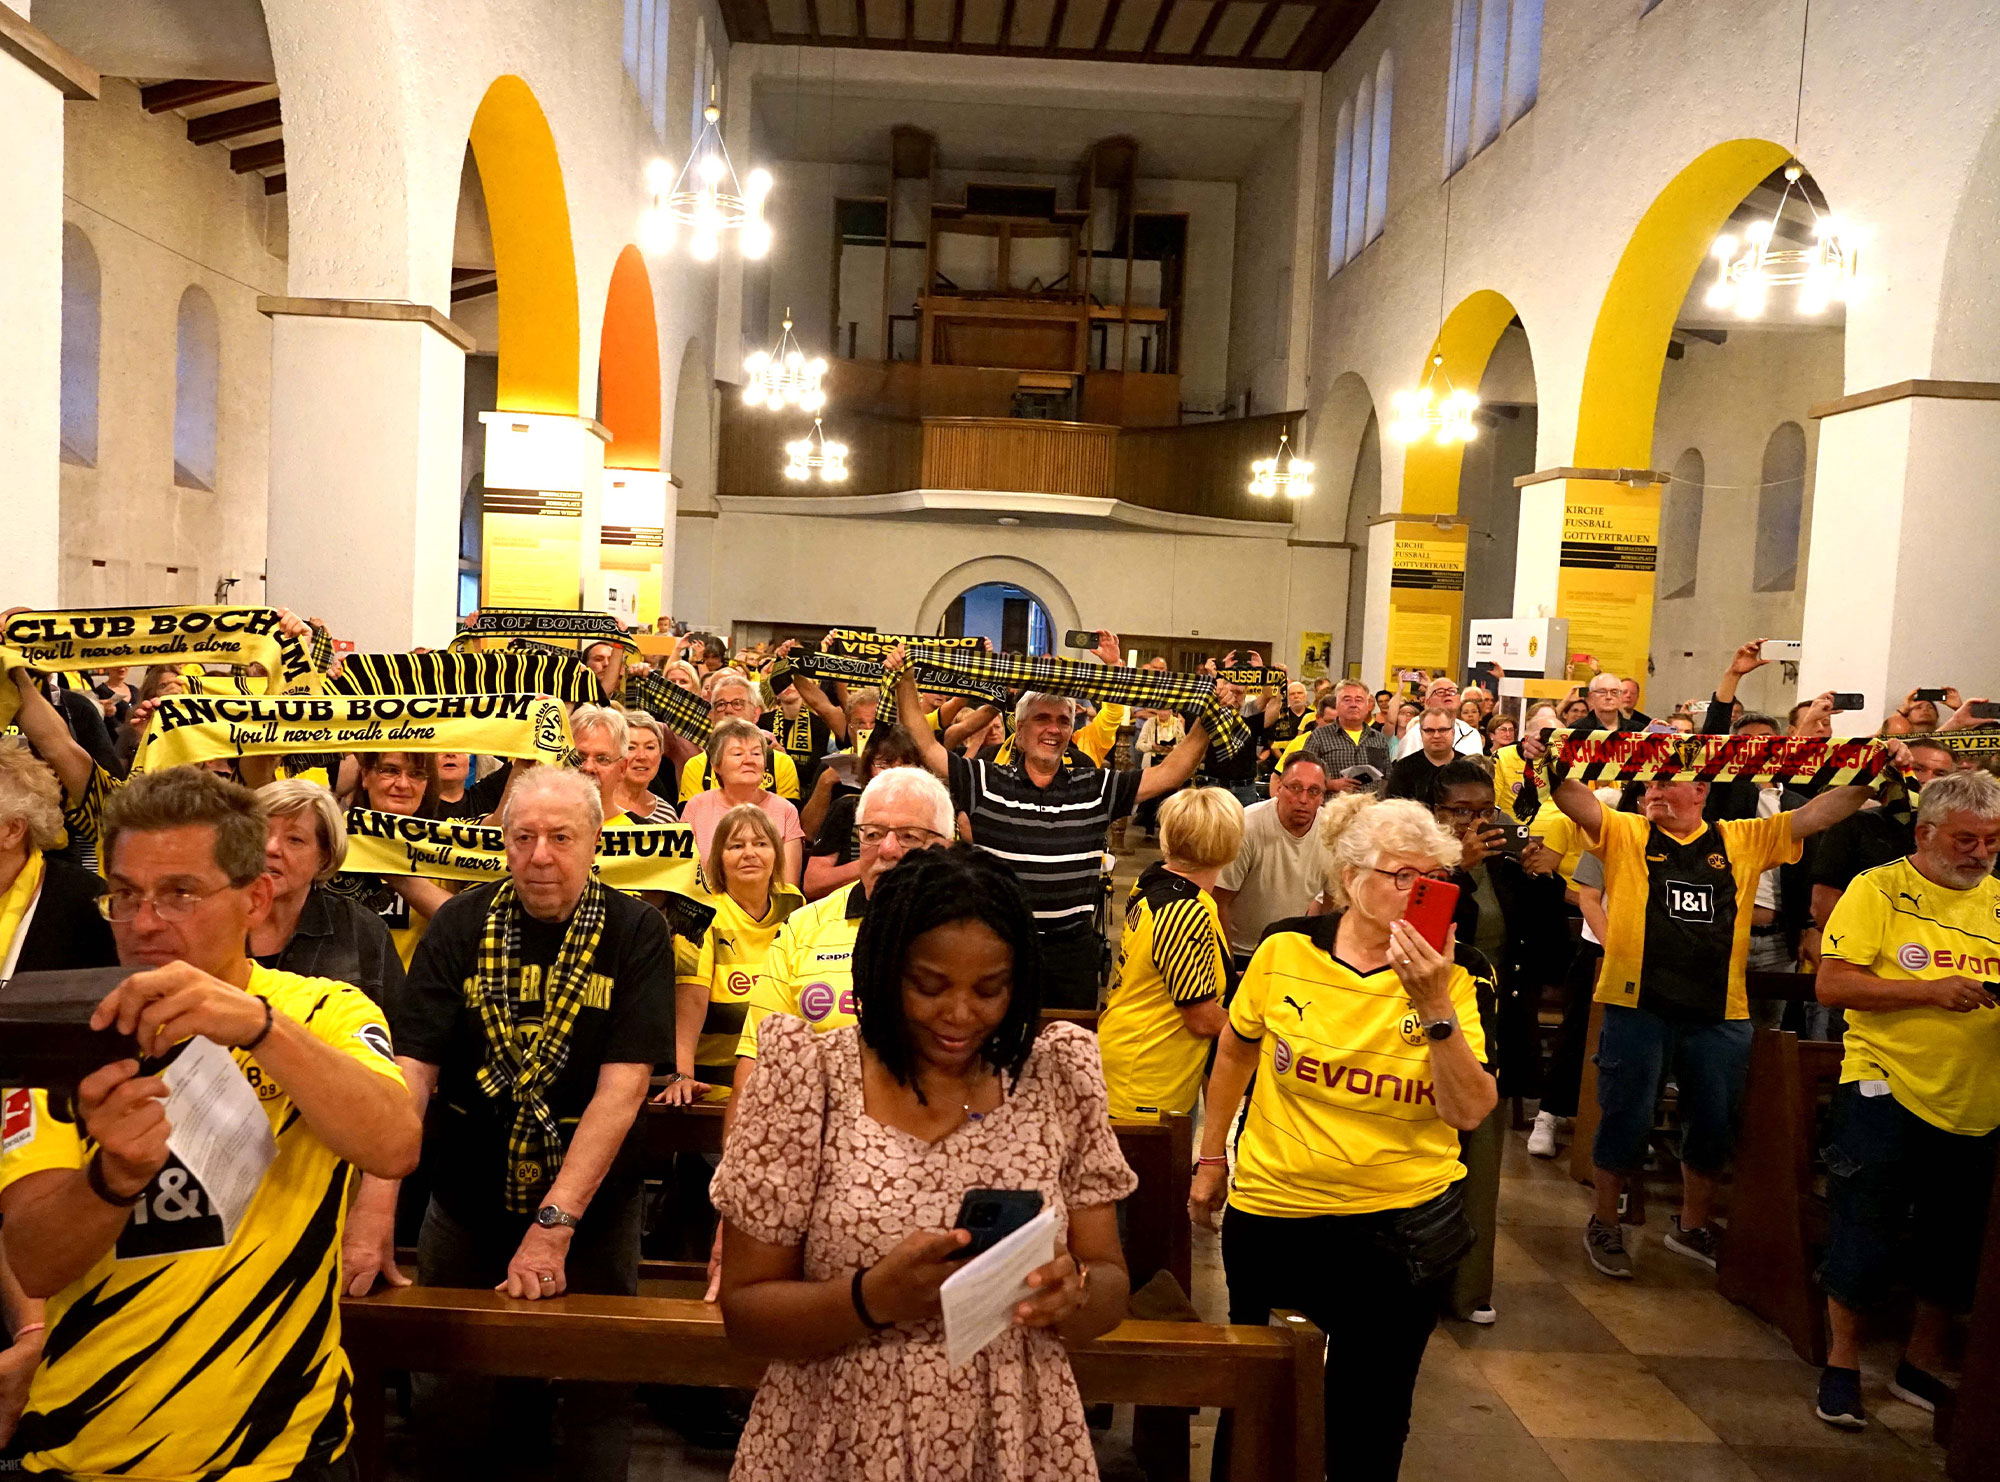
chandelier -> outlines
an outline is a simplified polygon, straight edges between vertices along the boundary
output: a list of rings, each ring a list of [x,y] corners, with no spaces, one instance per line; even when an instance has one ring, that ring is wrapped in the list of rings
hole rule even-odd
[[[815,417],[812,432],[805,437],[785,444],[788,461],[783,472],[787,478],[796,481],[805,481],[815,477],[826,483],[843,482],[849,477],[845,462],[848,450],[845,444],[826,439],[819,418]]]
[[[1481,401],[1474,392],[1453,388],[1445,370],[1442,351],[1434,351],[1424,382],[1416,391],[1397,392],[1393,399],[1395,415],[1389,430],[1393,438],[1409,444],[1431,437],[1441,447],[1475,440],[1478,428],[1473,416]],[[1443,378],[1444,392],[1440,398],[1433,383],[1438,376]]]
[[[1260,497],[1273,498],[1281,493],[1293,499],[1309,497],[1313,492],[1313,463],[1289,454],[1288,431],[1281,431],[1280,445],[1276,455],[1271,458],[1255,460],[1252,465],[1252,477],[1248,486],[1249,493]]]
[[[1771,288],[1798,287],[1796,306],[1799,314],[1813,316],[1824,312],[1831,301],[1846,302],[1854,289],[1858,259],[1854,244],[1835,219],[1821,214],[1800,181],[1804,169],[1795,159],[1784,167],[1785,189],[1770,220],[1753,222],[1744,232],[1741,244],[1731,235],[1718,236],[1711,251],[1717,262],[1717,276],[1704,298],[1710,309],[1733,309],[1740,318],[1756,318],[1764,312]],[[1812,245],[1799,247],[1772,246],[1784,209],[1795,189],[1812,215]]]
[[[745,405],[779,411],[789,405],[806,412],[819,412],[827,400],[822,384],[828,365],[824,357],[808,360],[792,333],[793,323],[788,307],[779,343],[773,352],[757,351],[745,359],[744,368],[749,378],[742,395]]]
[[[705,126],[678,175],[669,178],[670,167],[664,159],[655,159],[647,169],[647,184],[653,203],[641,216],[641,241],[648,252],[663,253],[674,249],[681,227],[690,229],[689,250],[697,260],[712,261],[726,232],[737,232],[743,257],[758,260],[768,253],[773,236],[763,214],[764,202],[772,187],[772,176],[762,168],[754,169],[740,185],[718,128],[720,116],[712,87],[710,101],[704,111]]]

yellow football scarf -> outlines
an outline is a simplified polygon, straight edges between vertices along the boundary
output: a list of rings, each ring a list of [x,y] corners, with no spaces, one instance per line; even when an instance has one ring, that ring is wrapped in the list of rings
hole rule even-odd
[[[1983,726],[1969,729],[1912,734],[1899,738],[1909,745],[1931,747],[1946,750],[1956,755],[1990,755],[2000,752],[2000,726]]]
[[[1891,818],[1907,819],[1914,794],[1892,762],[1887,746],[1878,737],[1839,741],[1775,736],[1555,730],[1547,734],[1547,754],[1528,765],[1528,777],[1537,786],[1551,788],[1569,777],[1586,785],[1654,781],[1722,782],[1747,781],[1816,788],[1872,784]]]
[[[288,699],[181,696],[161,700],[133,765],[135,773],[246,755],[359,751],[462,752],[524,758],[551,764],[564,764],[573,748],[563,705],[553,698],[523,695],[363,696]]]
[[[197,663],[261,664],[265,669],[267,694],[317,694],[321,681],[304,640],[279,633],[280,613],[269,607],[188,606],[19,612],[7,620],[0,640],[35,668],[47,671],[84,671],[116,666]]]
[[[32,847],[27,854],[26,862],[7,891],[0,895],[0,962],[4,962],[12,952],[15,940],[30,906],[35,901],[45,873],[44,855]]]

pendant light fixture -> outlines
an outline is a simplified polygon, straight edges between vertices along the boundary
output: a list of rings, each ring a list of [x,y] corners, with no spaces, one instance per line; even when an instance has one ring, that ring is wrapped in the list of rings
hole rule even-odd
[[[806,437],[785,444],[788,461],[783,471],[787,478],[796,481],[807,481],[815,478],[824,483],[845,482],[849,475],[845,462],[848,450],[845,444],[826,439],[819,419],[815,417],[811,432]]]
[[[1445,180],[1444,230],[1441,239],[1439,317],[1440,328],[1419,388],[1396,392],[1391,399],[1394,415],[1388,430],[1394,439],[1409,445],[1429,439],[1442,447],[1474,441],[1478,430],[1474,415],[1481,402],[1475,392],[1454,387],[1446,367],[1441,338],[1446,315],[1452,179]]]
[[[1281,494],[1294,500],[1310,497],[1314,491],[1312,475],[1314,464],[1289,453],[1288,430],[1281,431],[1279,449],[1274,457],[1254,461],[1248,491],[1253,495],[1265,498],[1275,498]]]
[[[764,217],[764,203],[772,187],[772,176],[762,168],[753,169],[740,184],[721,137],[715,87],[711,85],[702,131],[677,177],[668,175],[671,168],[664,159],[655,159],[647,169],[647,182],[654,201],[641,218],[641,243],[649,253],[673,251],[683,227],[689,231],[688,249],[701,262],[715,259],[724,234],[737,233],[739,249],[746,259],[762,259],[770,249],[773,235]]]
[[[745,359],[744,368],[748,377],[743,394],[745,405],[779,411],[789,407],[816,414],[827,402],[822,382],[829,366],[825,358],[807,358],[793,333],[793,320],[788,306],[779,342],[773,352],[758,350]]]

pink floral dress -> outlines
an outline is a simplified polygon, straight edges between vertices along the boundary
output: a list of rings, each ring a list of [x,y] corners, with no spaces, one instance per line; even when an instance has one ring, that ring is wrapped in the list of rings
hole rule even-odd
[[[1095,1039],[1076,1025],[1044,1025],[1018,1083],[997,1110],[930,1145],[865,1114],[859,1032],[852,1027],[817,1035],[802,1020],[773,1015],[760,1030],[760,1058],[710,1190],[715,1208],[742,1231],[774,1246],[802,1245],[805,1280],[845,1280],[854,1269],[879,1261],[912,1229],[949,1229],[967,1189],[1039,1188],[1066,1241],[1069,1208],[1105,1205],[1128,1196],[1138,1184],[1114,1140]],[[898,1325],[822,1360],[773,1362],[767,1369],[730,1474],[738,1482],[1036,1482],[1098,1475],[1078,1393],[1062,1343],[1049,1329],[1009,1330],[960,1371],[947,1367],[941,1320]]]

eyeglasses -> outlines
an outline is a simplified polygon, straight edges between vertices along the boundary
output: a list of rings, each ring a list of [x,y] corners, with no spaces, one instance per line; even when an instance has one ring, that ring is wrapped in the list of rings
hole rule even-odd
[[[877,847],[892,834],[905,849],[914,850],[926,849],[943,840],[945,836],[933,830],[919,827],[891,828],[863,824],[858,831],[859,842],[865,847]]]
[[[1411,866],[1392,871],[1371,867],[1373,872],[1392,880],[1399,892],[1408,893],[1419,878],[1442,882],[1449,881],[1451,872],[1447,870],[1421,871]]]
[[[100,914],[113,923],[125,924],[137,919],[143,906],[150,904],[161,920],[175,921],[188,918],[200,904],[232,887],[226,884],[207,891],[168,890],[156,896],[129,890],[113,890],[99,897],[96,902]]]
[[[1433,810],[1436,817],[1441,821],[1462,823],[1485,822],[1497,816],[1497,809],[1493,807],[1482,807],[1438,805]]]

